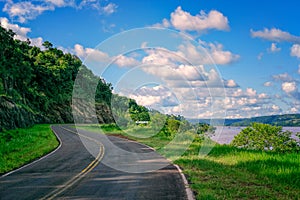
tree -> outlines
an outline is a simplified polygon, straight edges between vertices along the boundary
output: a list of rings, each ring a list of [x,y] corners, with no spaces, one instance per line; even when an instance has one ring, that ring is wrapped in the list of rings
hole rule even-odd
[[[52,43],[48,42],[50,41],[45,41],[42,45],[47,49],[51,49],[53,47]]]
[[[292,132],[288,131],[282,131],[282,127],[265,124],[258,123],[254,123],[246,128],[242,130],[239,134],[235,136],[233,142],[232,140],[231,145],[243,148],[257,150],[263,150],[279,152],[284,152],[299,151],[299,145],[296,140],[291,137]]]

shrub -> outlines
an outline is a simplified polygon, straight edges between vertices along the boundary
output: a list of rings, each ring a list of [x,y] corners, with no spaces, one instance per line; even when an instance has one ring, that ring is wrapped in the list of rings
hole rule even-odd
[[[292,132],[288,131],[282,131],[282,127],[265,124],[257,123],[253,123],[248,127],[242,130],[239,134],[235,136],[233,142],[232,140],[231,145],[248,149],[261,150],[273,151],[280,152],[284,152],[299,151],[299,145],[295,139],[291,138]]]

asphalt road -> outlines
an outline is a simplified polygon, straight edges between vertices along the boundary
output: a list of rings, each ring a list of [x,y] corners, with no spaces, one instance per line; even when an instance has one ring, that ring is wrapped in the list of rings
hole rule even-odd
[[[75,134],[73,129],[59,126],[52,126],[53,130],[61,140],[61,144],[60,148],[50,155],[38,161],[8,175],[0,178],[0,199],[89,199],[177,199],[187,199],[187,196],[182,178],[176,167],[172,165],[166,160],[149,148],[143,145],[123,139],[111,136],[108,137],[86,131],[80,131],[79,134]],[[164,166],[162,169],[157,170],[155,169]]]

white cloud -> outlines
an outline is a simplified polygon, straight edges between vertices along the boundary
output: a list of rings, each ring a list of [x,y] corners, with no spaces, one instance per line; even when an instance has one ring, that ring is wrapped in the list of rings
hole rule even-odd
[[[218,64],[229,64],[239,59],[240,56],[234,54],[229,51],[223,51],[223,46],[219,44],[218,45],[210,44],[211,51],[210,49],[211,56],[215,63]]]
[[[99,50],[91,48],[86,48],[79,44],[75,44],[73,50],[70,50],[73,52],[79,57],[83,60],[87,58],[88,57],[90,61],[103,62],[101,63],[108,62],[113,62],[120,67],[133,67],[140,64],[140,62],[133,58],[122,55],[114,56],[110,56],[105,52],[103,52]]]
[[[130,67],[139,65],[139,62],[135,59],[131,57],[127,57],[123,55],[118,55],[120,56],[117,56],[113,59],[115,60],[115,64],[116,64],[121,67]]]
[[[281,81],[286,82],[292,81],[294,79],[287,73],[282,73],[284,74],[273,75],[273,79],[277,81]]]
[[[287,73],[282,73],[284,74],[274,75],[273,78],[276,82],[282,84],[280,85],[282,90],[285,94],[284,93],[281,97],[278,93],[276,98],[282,98],[284,97],[290,100],[294,99],[295,102],[300,102],[300,93],[298,90],[298,88],[299,80],[296,79],[291,76]],[[284,103],[288,105],[291,104],[287,101],[289,100],[283,100]]]
[[[171,26],[178,30],[185,31],[191,31],[202,32],[210,29],[214,29],[218,30],[227,31],[229,30],[228,19],[228,18],[224,16],[221,12],[215,10],[211,10],[208,14],[203,11],[200,11],[200,13],[194,16],[189,13],[190,12],[184,11],[180,6],[178,7],[177,7],[175,11],[171,13],[170,20],[169,22],[167,19],[163,19],[162,24],[158,24],[154,25],[157,26],[170,27]]]
[[[265,82],[264,85],[265,87],[269,87],[273,85],[272,82],[268,81],[269,82]]]
[[[19,25],[15,24],[11,24],[7,18],[0,18],[0,22],[2,27],[6,29],[10,29],[16,33],[17,35],[16,34],[16,39],[25,40],[27,39],[27,34],[32,31],[31,30],[30,28],[20,27]]]
[[[107,62],[111,60],[111,59],[107,53],[94,49],[90,48],[85,48],[81,45],[80,44],[76,44],[75,46],[74,44],[74,50],[75,54],[81,58],[83,61],[88,55],[89,57],[89,59],[100,62]]]
[[[197,47],[191,43],[187,43],[179,45],[178,49],[177,54],[194,64],[213,64],[224,65],[232,63],[236,61],[240,58],[240,56],[232,53],[233,52],[223,50],[223,45],[221,44],[207,43],[203,41],[198,41],[200,42],[202,46]]]
[[[4,6],[3,11],[7,13],[11,17],[9,18],[16,19],[19,23],[24,23],[29,20],[32,20],[46,11],[51,11],[55,10],[56,7],[70,7],[78,9],[88,8],[97,10],[101,13],[99,14],[104,14],[109,15],[115,12],[116,12],[117,6],[116,4],[112,3],[107,4],[102,6],[100,3],[100,0],[84,0],[79,2],[81,3],[76,4],[76,1],[72,0],[52,0],[38,1],[40,0],[32,1],[22,1],[15,3],[11,0],[7,0]]]
[[[44,1],[52,4],[58,7],[63,7],[68,5],[72,5],[72,2],[67,2],[63,0],[46,0]]]
[[[289,110],[293,113],[298,113],[298,109],[294,107],[293,107]]]
[[[109,4],[103,7],[102,9],[103,13],[109,15],[115,13],[117,8],[117,5],[113,3],[109,3]]]
[[[295,82],[283,82],[281,86],[282,90],[287,93],[289,93],[293,92],[297,90],[297,87]]]
[[[43,49],[44,48],[42,44],[44,43],[43,38],[41,37],[37,37],[39,38],[31,38],[30,40],[32,45]]]
[[[52,4],[44,5],[36,5],[29,1],[14,3],[10,0],[5,5],[3,9],[3,11],[8,13],[11,18],[17,18],[18,21],[22,23],[26,22],[28,20],[34,19],[45,11],[50,10],[54,10],[55,8]]]
[[[178,106],[178,102],[175,94],[166,87],[159,85],[158,86],[150,87],[145,87],[147,86],[142,87],[137,90],[132,94],[129,95],[129,97],[135,99],[139,104],[156,109],[160,110],[164,107],[171,107]]]
[[[291,48],[290,55],[295,57],[300,58],[300,45],[296,44],[294,44]]]
[[[280,107],[276,105],[272,105],[272,107],[271,108],[275,111],[279,111],[280,109]]]
[[[257,59],[260,60],[261,60],[264,54],[264,52],[263,54],[262,52],[258,54]]]
[[[31,30],[30,28],[22,27],[16,24],[11,24],[7,18],[2,18],[4,17],[0,18],[0,23],[2,27],[9,30],[10,29],[16,33],[17,34],[13,37],[16,39],[18,39],[22,41],[27,41],[25,40],[30,39],[31,43],[33,46],[42,47],[43,42],[43,38],[40,37],[36,38],[28,38],[30,37],[26,35],[31,32]]]
[[[261,99],[266,99],[270,97],[265,93],[262,93],[258,95],[258,98]]]
[[[164,48],[158,48],[154,49],[146,49],[145,52],[149,55],[144,56],[141,63],[146,64],[165,65],[172,66],[176,66],[176,63],[179,62],[184,62],[184,60],[174,52]],[[142,46],[147,44],[143,42]]]
[[[238,86],[236,82],[234,80],[230,79],[231,80],[227,80],[226,85],[226,86],[231,88],[236,87]]]
[[[281,51],[281,48],[277,47],[277,44],[276,43],[272,43],[270,48],[267,50],[273,53]]]
[[[81,3],[75,8],[81,9],[85,8],[89,8],[93,9],[98,10],[100,14],[104,14],[109,15],[115,13],[118,6],[116,4],[112,3],[110,3],[106,5],[101,5],[103,1],[97,0],[82,0]]]
[[[300,73],[300,63],[298,66],[298,71],[297,71],[299,75]]]
[[[264,30],[260,31],[253,31],[252,29],[250,30],[252,38],[260,38],[271,41],[278,42],[287,42],[300,43],[300,37],[298,36],[291,35],[290,33],[283,31],[279,29],[274,28],[270,29],[265,28]]]
[[[256,90],[255,90],[252,88],[247,88],[246,91],[247,96],[253,97],[256,96]]]

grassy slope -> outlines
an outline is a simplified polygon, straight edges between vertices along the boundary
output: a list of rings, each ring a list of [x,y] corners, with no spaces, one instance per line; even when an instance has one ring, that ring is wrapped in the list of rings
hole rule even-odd
[[[49,125],[36,125],[30,128],[23,128],[1,132],[0,133],[0,174],[4,173],[19,167],[25,164],[42,156],[56,148],[59,144],[55,136],[52,132]]]
[[[242,150],[226,145],[216,145],[207,157],[202,159],[197,156],[199,145],[194,143],[182,158],[176,161],[176,164],[180,165],[188,176],[191,182],[191,187],[197,194],[197,199],[299,199],[300,183],[300,155],[296,153],[286,154],[266,153],[268,152]]]
[[[185,153],[181,158],[174,162],[184,169],[184,171],[191,183],[191,187],[195,191],[197,199],[300,199],[299,190],[300,192],[300,155],[295,153],[287,154],[280,154],[255,151],[242,150],[230,146],[222,145],[216,145],[207,157],[201,158],[197,155],[202,144],[200,140],[196,140]],[[158,135],[150,138],[141,139],[127,135],[123,132],[112,127],[105,127],[101,130],[108,134],[113,134],[124,135],[131,139],[135,139],[140,142],[144,143],[158,149],[168,142],[168,138],[162,138]],[[99,127],[94,126],[84,128],[93,131],[99,131]]]

